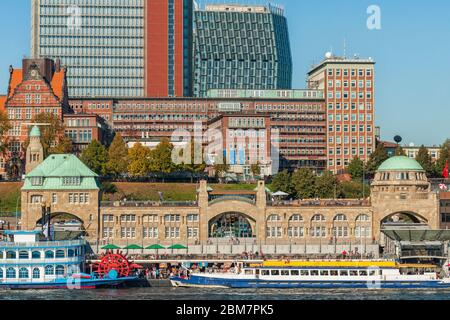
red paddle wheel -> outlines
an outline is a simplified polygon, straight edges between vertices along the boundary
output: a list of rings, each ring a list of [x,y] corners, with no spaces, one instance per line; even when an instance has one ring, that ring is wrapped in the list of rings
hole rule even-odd
[[[118,251],[115,254],[113,251],[109,251],[99,257],[100,262],[93,264],[93,268],[96,273],[102,278],[107,275],[111,270],[115,270],[118,274],[118,278],[126,277],[130,276],[133,272],[144,267],[140,266],[131,262],[127,259],[127,255],[123,255],[122,252]]]

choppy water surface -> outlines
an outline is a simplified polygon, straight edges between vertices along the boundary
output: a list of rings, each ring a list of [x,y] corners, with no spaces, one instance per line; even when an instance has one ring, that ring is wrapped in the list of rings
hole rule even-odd
[[[287,290],[265,289],[246,289],[242,290],[174,288],[136,288],[131,289],[122,289],[116,290],[112,289],[79,291],[80,290],[38,290],[18,291],[8,290],[0,291],[0,300],[179,300],[296,300],[383,300],[387,299],[398,300],[450,300],[450,290],[338,290],[301,290],[297,289]]]

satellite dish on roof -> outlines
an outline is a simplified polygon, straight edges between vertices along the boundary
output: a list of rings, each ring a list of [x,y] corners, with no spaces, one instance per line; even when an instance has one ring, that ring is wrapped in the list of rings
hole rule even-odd
[[[401,136],[397,135],[394,137],[394,141],[398,144],[403,140]]]
[[[325,57],[327,59],[331,59],[333,56],[332,52],[326,52]]]

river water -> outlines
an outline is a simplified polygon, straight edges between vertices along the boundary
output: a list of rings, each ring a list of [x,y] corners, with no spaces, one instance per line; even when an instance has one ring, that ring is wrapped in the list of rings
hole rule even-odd
[[[421,290],[331,290],[288,289],[286,290],[268,289],[205,289],[183,288],[131,288],[127,289],[109,289],[87,290],[36,290],[18,291],[10,290],[0,291],[0,300],[142,300],[174,300],[178,301],[187,300],[418,300],[450,300],[450,290],[431,290],[427,289]]]

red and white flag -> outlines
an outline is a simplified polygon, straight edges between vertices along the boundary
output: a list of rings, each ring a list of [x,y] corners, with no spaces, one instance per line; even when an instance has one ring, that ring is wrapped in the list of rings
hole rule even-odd
[[[449,177],[449,163],[447,159],[445,166],[443,170],[442,175],[445,179],[448,179]]]

